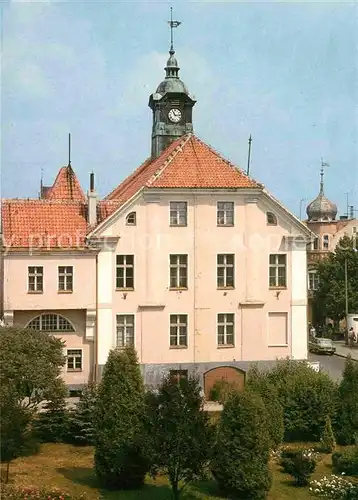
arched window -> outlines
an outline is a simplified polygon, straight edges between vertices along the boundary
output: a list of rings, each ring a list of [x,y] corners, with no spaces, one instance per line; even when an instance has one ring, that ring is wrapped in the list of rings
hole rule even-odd
[[[323,234],[323,250],[329,250],[329,235],[325,234],[324,236]]]
[[[135,226],[136,224],[136,212],[130,212],[126,217],[126,225],[130,225]]]
[[[266,219],[267,225],[277,225],[277,217],[271,212],[267,212],[266,215]]]
[[[73,326],[67,319],[60,315],[52,313],[46,313],[38,316],[31,320],[27,326],[27,328],[49,332],[74,332],[75,330]]]

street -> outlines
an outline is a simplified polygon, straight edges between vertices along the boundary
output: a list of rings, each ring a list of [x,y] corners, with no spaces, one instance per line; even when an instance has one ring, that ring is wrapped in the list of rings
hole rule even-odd
[[[334,356],[311,354],[310,352],[308,356],[309,361],[319,361],[321,368],[331,376],[335,380],[340,380],[344,369],[346,359],[335,355]]]

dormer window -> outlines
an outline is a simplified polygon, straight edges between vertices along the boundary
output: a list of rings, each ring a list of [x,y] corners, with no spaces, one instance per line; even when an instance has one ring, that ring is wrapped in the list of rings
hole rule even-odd
[[[271,212],[267,212],[266,215],[266,221],[267,225],[276,226],[277,224],[277,217]]]
[[[126,217],[126,225],[135,226],[136,224],[136,212],[130,212]]]

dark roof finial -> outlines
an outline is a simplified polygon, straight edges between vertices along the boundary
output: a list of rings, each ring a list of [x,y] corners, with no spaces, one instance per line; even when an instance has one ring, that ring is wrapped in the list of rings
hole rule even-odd
[[[175,53],[173,41],[173,28],[179,27],[178,26],[182,23],[178,21],[173,21],[172,14],[173,9],[174,8],[170,7],[171,15],[170,21],[168,21],[168,23],[170,27],[171,37],[171,41],[169,53],[170,55],[174,55]]]
[[[320,185],[320,194],[324,194],[324,167],[329,167],[329,165],[326,161],[325,163],[322,157],[321,158],[321,163],[320,178],[321,176]]]

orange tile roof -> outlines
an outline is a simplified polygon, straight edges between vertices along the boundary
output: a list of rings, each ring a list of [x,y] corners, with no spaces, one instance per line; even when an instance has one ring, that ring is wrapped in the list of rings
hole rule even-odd
[[[78,180],[71,166],[70,166],[60,168],[60,169],[53,185],[49,187],[45,187],[43,191],[43,198],[50,200],[62,200],[85,201],[86,198]]]
[[[197,188],[202,189],[249,188],[262,187],[257,182],[250,178],[240,169],[224,158],[209,146],[192,134],[188,134],[173,142],[159,157],[153,160],[149,159],[107,196],[108,200],[118,199],[123,203],[132,197],[140,188]]]

